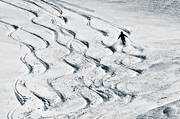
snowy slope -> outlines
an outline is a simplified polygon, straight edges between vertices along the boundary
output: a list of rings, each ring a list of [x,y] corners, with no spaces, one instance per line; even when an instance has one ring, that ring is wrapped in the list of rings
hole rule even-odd
[[[180,97],[179,93],[180,89],[179,85],[180,69],[179,47],[180,43],[179,39],[180,35],[179,24],[163,15],[167,10],[166,6],[170,6],[168,11],[170,16],[177,9],[172,1],[152,1],[124,0],[120,1],[110,0],[65,0],[0,0],[0,33],[2,37],[0,38],[1,60],[1,69],[0,78],[3,97],[0,97],[1,110],[0,117],[11,119],[64,119],[68,118],[73,119],[142,119],[149,117],[156,119],[161,118],[178,118],[179,114],[177,110]],[[121,41],[117,39],[121,31],[128,35],[127,46],[123,47]],[[156,9],[155,5],[161,7]],[[161,15],[157,15],[160,11]]]
[[[141,10],[146,10],[156,13],[164,14],[168,14],[172,16],[180,16],[180,1],[178,0],[142,0],[144,1],[140,0],[137,0],[138,8],[143,9]]]

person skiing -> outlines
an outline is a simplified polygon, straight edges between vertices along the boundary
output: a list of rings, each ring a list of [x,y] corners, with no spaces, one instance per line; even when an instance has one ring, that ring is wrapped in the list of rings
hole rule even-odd
[[[127,45],[126,44],[126,42],[125,37],[129,38],[121,31],[121,33],[118,38],[119,40],[121,38],[123,46]]]

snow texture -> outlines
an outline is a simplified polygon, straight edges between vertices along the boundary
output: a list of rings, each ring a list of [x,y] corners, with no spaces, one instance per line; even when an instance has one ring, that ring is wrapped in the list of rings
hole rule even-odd
[[[0,95],[0,119],[9,119],[180,119],[180,26],[179,22],[180,8],[180,1],[176,0],[0,0]],[[121,31],[128,36],[125,47],[122,44],[121,39],[117,39]]]

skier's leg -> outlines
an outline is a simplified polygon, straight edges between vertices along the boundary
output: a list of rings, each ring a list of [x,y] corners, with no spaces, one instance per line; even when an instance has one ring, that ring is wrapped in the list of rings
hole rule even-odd
[[[125,41],[126,43],[125,39],[122,39],[122,43],[125,47]]]

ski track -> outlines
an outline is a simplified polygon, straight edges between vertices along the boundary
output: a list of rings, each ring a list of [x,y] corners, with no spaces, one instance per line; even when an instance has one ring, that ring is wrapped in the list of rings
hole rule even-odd
[[[23,64],[25,64],[29,71],[29,74],[33,72],[33,66],[32,66],[28,63],[27,62],[25,59],[25,58],[27,54],[22,58],[21,56],[20,60],[21,60]]]
[[[86,104],[80,109],[72,111],[69,113],[65,113],[59,114],[53,113],[48,116],[44,116],[40,115],[42,118],[51,117],[55,119],[59,117],[76,118],[80,118],[88,113],[91,113],[90,110],[102,105],[106,103],[112,102],[118,97],[119,100],[122,100],[128,96],[130,97],[129,104],[136,98],[135,94],[119,90],[117,87],[118,83],[117,82],[113,83],[111,87],[105,86],[103,80],[108,79],[117,75],[114,67],[107,64],[100,62],[104,57],[97,58],[86,54],[87,50],[91,49],[92,46],[90,41],[85,40],[81,40],[77,35],[76,31],[66,28],[68,24],[69,19],[63,16],[63,9],[75,14],[79,15],[79,19],[86,19],[88,22],[83,24],[90,27],[86,27],[97,32],[102,37],[108,37],[108,32],[104,30],[95,27],[91,25],[91,21],[95,19],[103,22],[109,25],[118,30],[121,30],[125,32],[130,35],[130,31],[125,28],[120,27],[110,22],[95,16],[91,15],[86,12],[95,12],[93,10],[79,6],[63,1],[55,1],[49,2],[45,0],[21,0],[25,3],[33,5],[37,7],[42,10],[44,14],[50,14],[54,17],[51,20],[51,27],[42,22],[36,21],[40,15],[35,11],[24,8],[12,3],[8,2],[4,0],[0,0],[2,2],[32,14],[35,16],[29,20],[31,24],[33,24],[49,31],[52,32],[52,39],[46,39],[42,36],[37,34],[37,33],[26,30],[26,28],[0,20],[0,22],[6,25],[10,26],[14,29],[8,36],[20,44],[28,48],[30,52],[25,53],[24,56],[20,56],[20,61],[27,67],[28,71],[27,78],[29,75],[30,81],[32,76],[37,77],[39,74],[39,80],[41,80],[40,78],[44,77],[43,79],[54,94],[58,97],[61,104],[57,103],[57,106],[52,106],[52,97],[45,97],[39,93],[32,89],[28,89],[30,93],[44,104],[44,111],[52,111],[54,107],[54,110],[56,113],[56,109],[64,109],[66,104],[72,101],[70,94],[72,94],[80,97]],[[58,74],[58,76],[50,77],[52,79],[46,78],[48,71],[52,70],[48,62],[49,58],[42,59],[41,57],[37,55],[37,52],[41,54],[45,53],[51,50],[52,42],[57,44],[58,48],[63,47],[70,51],[70,52],[62,57],[62,61],[67,67],[71,67],[74,71],[68,74]],[[45,43],[45,48],[36,47],[31,44],[24,42],[21,38],[21,34],[17,34],[20,39],[15,38],[13,35],[17,30],[20,30],[34,36],[41,41],[44,46]],[[109,57],[115,54],[123,54],[128,57],[130,56],[136,58],[141,59],[141,64],[146,60],[146,56],[137,54],[132,54],[124,51],[122,52],[118,52],[114,45],[107,45],[101,40],[101,45],[104,49],[108,49],[113,53],[107,57]],[[93,67],[92,72],[98,70],[105,74],[99,79],[101,83],[97,86],[94,82],[97,81],[92,79],[91,84],[89,84],[85,81],[90,77],[86,76],[87,71],[85,65],[90,65],[90,68]],[[14,85],[14,92],[17,99],[22,107],[27,103],[28,98],[22,94],[17,88],[19,80],[17,80]],[[115,62],[114,64],[124,69],[133,71],[138,76],[142,74],[144,70],[142,69],[137,69],[132,67],[131,64],[124,64],[122,60],[119,62]],[[36,64],[31,64],[28,59],[28,56],[31,54],[46,70],[39,69],[44,73],[35,73]],[[78,42],[82,45],[86,47],[86,50],[79,52],[75,50],[76,46],[73,45],[73,42]],[[82,55],[81,63],[76,62],[76,60],[72,62],[68,60],[68,57],[73,57],[73,55]],[[50,7],[54,10],[60,14],[58,16],[54,14],[40,4],[46,5]],[[7,119],[13,119],[13,114],[17,112],[15,110],[8,112]],[[63,43],[61,38],[63,34],[70,39],[66,44]],[[132,43],[131,47],[138,51],[144,51]],[[84,12],[77,11],[70,7],[66,7],[66,5],[79,8],[84,11]],[[67,92],[56,88],[61,86],[65,86],[67,88]],[[62,19],[65,25],[60,24],[56,23],[56,19]],[[68,75],[71,79],[64,80],[61,76],[67,77]],[[66,80],[72,80],[77,83],[69,82]],[[56,84],[59,80],[63,84]],[[102,114],[101,113],[96,116],[100,118]],[[74,76],[79,77],[74,79]],[[41,84],[37,84],[41,87]],[[30,112],[32,113],[37,110]],[[26,80],[24,79],[24,80],[26,84]],[[31,119],[31,114],[29,116]],[[97,74],[93,74],[94,76]],[[85,92],[88,91],[88,93]],[[51,110],[48,109],[51,108]]]
[[[12,109],[8,112],[7,117],[7,119],[13,119],[13,115],[16,110],[17,109]]]

